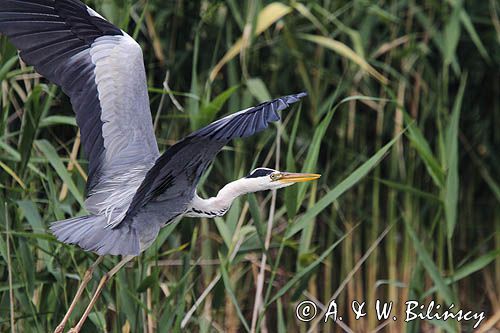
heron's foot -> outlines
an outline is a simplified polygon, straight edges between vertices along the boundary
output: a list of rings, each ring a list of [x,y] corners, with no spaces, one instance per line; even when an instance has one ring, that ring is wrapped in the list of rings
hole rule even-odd
[[[75,327],[73,327],[73,329],[72,327],[68,333],[79,333],[80,329],[78,329]]]
[[[65,324],[62,323],[60,324],[55,328],[54,333],[62,333],[64,332]]]

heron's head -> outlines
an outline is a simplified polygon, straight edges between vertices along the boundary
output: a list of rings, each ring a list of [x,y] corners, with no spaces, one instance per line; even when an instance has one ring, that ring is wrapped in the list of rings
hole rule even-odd
[[[299,182],[304,182],[317,179],[322,175],[317,174],[303,173],[294,173],[279,171],[267,168],[261,168],[257,168],[250,172],[245,178],[245,183],[254,191],[270,190],[277,189],[289,186]]]

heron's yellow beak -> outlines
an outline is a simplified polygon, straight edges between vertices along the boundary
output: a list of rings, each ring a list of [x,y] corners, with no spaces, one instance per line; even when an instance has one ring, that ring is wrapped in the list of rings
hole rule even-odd
[[[279,181],[285,183],[291,183],[304,182],[314,180],[320,178],[321,176],[320,174],[300,173],[292,173],[282,172]]]

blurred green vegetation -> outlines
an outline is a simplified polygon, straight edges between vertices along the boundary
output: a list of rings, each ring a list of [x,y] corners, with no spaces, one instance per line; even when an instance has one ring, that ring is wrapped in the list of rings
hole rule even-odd
[[[486,312],[487,320],[500,313],[500,190],[499,186],[500,116],[500,6],[497,0],[470,1],[404,0],[397,1],[339,0],[307,1],[170,1],[94,0],[86,3],[137,39],[143,48],[150,89],[151,107],[161,151],[191,131],[219,117],[274,97],[306,90],[309,95],[300,105],[284,111],[281,124],[252,138],[235,142],[221,153],[200,187],[201,194],[212,195],[224,184],[240,177],[258,165],[322,173],[318,182],[296,186],[277,192],[275,210],[271,193],[260,193],[239,199],[224,218],[212,220],[185,219],[176,226],[165,228],[153,246],[119,274],[107,287],[84,328],[84,332],[153,332],[157,331],[232,332],[255,330],[262,332],[342,331],[341,327],[331,322],[300,323],[295,316],[295,307],[299,300],[311,299],[326,305],[335,297],[344,316],[343,326],[357,332],[378,329],[389,332],[471,331],[472,322],[403,321],[405,300],[435,301],[460,308]],[[87,163],[78,145],[77,129],[69,100],[60,90],[34,74],[33,69],[19,63],[17,52],[4,37],[0,37],[1,118],[0,122],[0,330],[4,332],[48,332],[61,320],[85,271],[96,256],[57,242],[47,230],[50,222],[81,213]],[[353,317],[349,302],[365,300],[371,309],[376,299],[393,301],[398,321],[378,322],[374,314],[357,321]],[[109,257],[102,263],[85,295],[89,295],[99,278],[118,259]],[[73,323],[83,311],[87,296],[72,316]],[[497,322],[489,320],[483,328],[500,329]],[[262,306],[253,311],[259,294]]]

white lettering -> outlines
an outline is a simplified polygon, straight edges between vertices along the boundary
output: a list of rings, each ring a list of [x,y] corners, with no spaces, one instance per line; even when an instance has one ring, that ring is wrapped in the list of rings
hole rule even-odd
[[[380,304],[381,304],[380,300],[377,299],[376,302],[376,312],[377,318],[379,321],[382,320],[386,320],[388,319],[390,315],[392,310],[393,302],[389,302],[389,303],[384,302],[383,305],[382,309],[380,309]]]
[[[406,312],[405,310],[406,315],[405,322],[408,322],[413,320],[417,318],[417,314],[413,313],[412,310],[416,308],[419,305],[417,301],[408,301],[404,304],[406,304]]]
[[[332,316],[333,321],[336,321],[337,319],[337,305],[335,301],[336,300],[332,300],[329,305],[327,312],[325,315],[324,322],[326,323],[330,316],[331,318]]]

